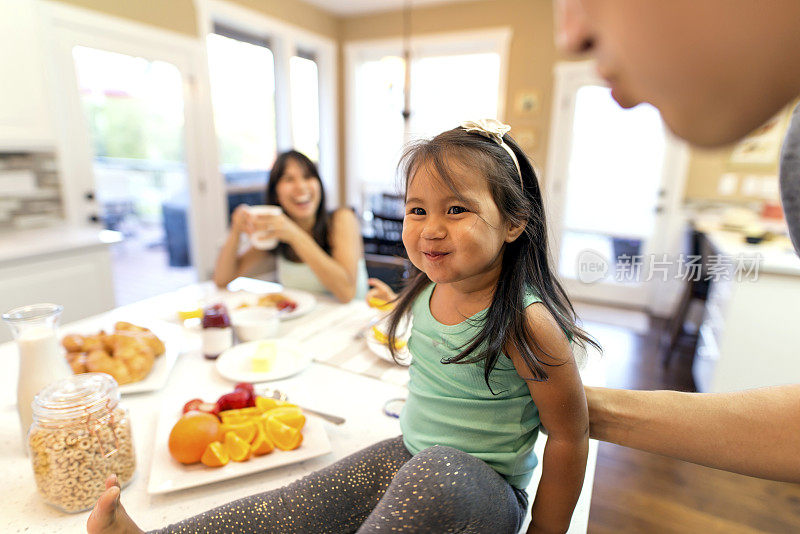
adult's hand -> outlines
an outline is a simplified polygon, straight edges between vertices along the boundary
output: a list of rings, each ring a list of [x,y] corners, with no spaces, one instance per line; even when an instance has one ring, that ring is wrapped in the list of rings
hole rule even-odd
[[[246,233],[248,234],[252,232],[251,218],[248,210],[249,206],[245,204],[241,204],[237,206],[232,215],[231,222],[231,231],[238,233]]]
[[[250,223],[252,226],[252,231],[264,233],[264,238],[269,239],[276,238],[280,241],[285,243],[292,244],[304,231],[289,217],[285,213],[273,214],[275,215],[261,214],[250,217]]]

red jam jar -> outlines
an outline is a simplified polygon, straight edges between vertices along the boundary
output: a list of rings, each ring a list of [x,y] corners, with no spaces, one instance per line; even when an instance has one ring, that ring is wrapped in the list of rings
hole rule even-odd
[[[218,303],[204,309],[202,320],[202,348],[205,359],[215,359],[223,352],[233,345],[233,331],[228,311],[224,304]]]

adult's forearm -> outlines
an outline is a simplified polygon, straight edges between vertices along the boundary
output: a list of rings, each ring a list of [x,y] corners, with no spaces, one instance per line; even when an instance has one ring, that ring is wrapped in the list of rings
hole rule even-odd
[[[349,273],[347,269],[322,249],[310,235],[303,231],[291,245],[301,260],[310,267],[323,285],[341,302],[349,302],[355,295],[356,287],[355,273]]]
[[[214,272],[214,282],[219,287],[224,287],[237,276],[239,260],[238,258],[239,232],[231,231],[228,236],[219,253],[217,259]]]
[[[800,482],[800,385],[789,385],[718,394],[687,393],[671,391],[639,391],[586,387],[592,438],[728,471],[774,480]]]
[[[531,513],[531,522],[527,534],[561,533],[566,532],[569,527],[574,508],[579,498],[584,479],[588,452],[588,435],[586,438],[579,441],[570,440],[562,441],[548,437],[542,460],[542,474],[537,490]]]

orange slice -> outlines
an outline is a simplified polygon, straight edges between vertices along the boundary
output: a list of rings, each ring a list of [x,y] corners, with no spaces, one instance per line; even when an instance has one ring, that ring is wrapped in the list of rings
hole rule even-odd
[[[368,306],[375,308],[381,311],[390,311],[394,308],[395,304],[386,300],[375,297],[370,297],[367,301]]]
[[[256,422],[252,420],[248,420],[240,423],[229,424],[225,423],[221,425],[221,432],[225,434],[232,432],[236,433],[243,440],[248,443],[252,442],[256,435],[257,431],[257,427]]]
[[[294,428],[284,423],[280,420],[274,417],[270,417],[265,420],[264,426],[268,437],[271,438],[276,447],[282,450],[292,450],[298,448],[302,442],[303,436],[299,429]]]
[[[259,456],[271,453],[274,449],[274,445],[271,440],[266,434],[261,426],[259,426],[259,430],[253,442],[250,447],[251,455]]]
[[[275,417],[285,424],[299,430],[302,429],[305,423],[306,419],[300,408],[288,406],[284,406],[267,411],[261,418]]]
[[[257,396],[255,401],[256,403],[256,408],[259,409],[259,414],[278,407],[289,406],[296,407],[296,405],[283,401],[278,400],[271,398]]]
[[[211,467],[218,467],[226,465],[230,459],[228,452],[221,442],[217,441],[214,441],[207,446],[201,458],[201,462],[205,465]]]
[[[274,408],[279,406],[279,401],[275,399],[257,396],[255,400],[256,406],[259,409],[263,412]]]
[[[244,440],[234,432],[227,432],[225,435],[225,448],[231,459],[238,462],[242,462],[248,460],[251,452],[249,443]]]
[[[237,409],[220,412],[219,417],[223,423],[239,423],[261,414],[264,410],[260,409],[257,407],[249,407],[247,408]]]

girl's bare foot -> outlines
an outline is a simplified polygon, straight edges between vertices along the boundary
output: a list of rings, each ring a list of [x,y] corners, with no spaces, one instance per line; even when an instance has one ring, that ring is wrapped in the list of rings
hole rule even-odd
[[[124,534],[143,533],[130,518],[121,504],[119,499],[120,495],[120,487],[116,476],[111,474],[106,481],[106,490],[99,498],[87,521],[87,533],[92,534],[110,534],[115,533]]]

